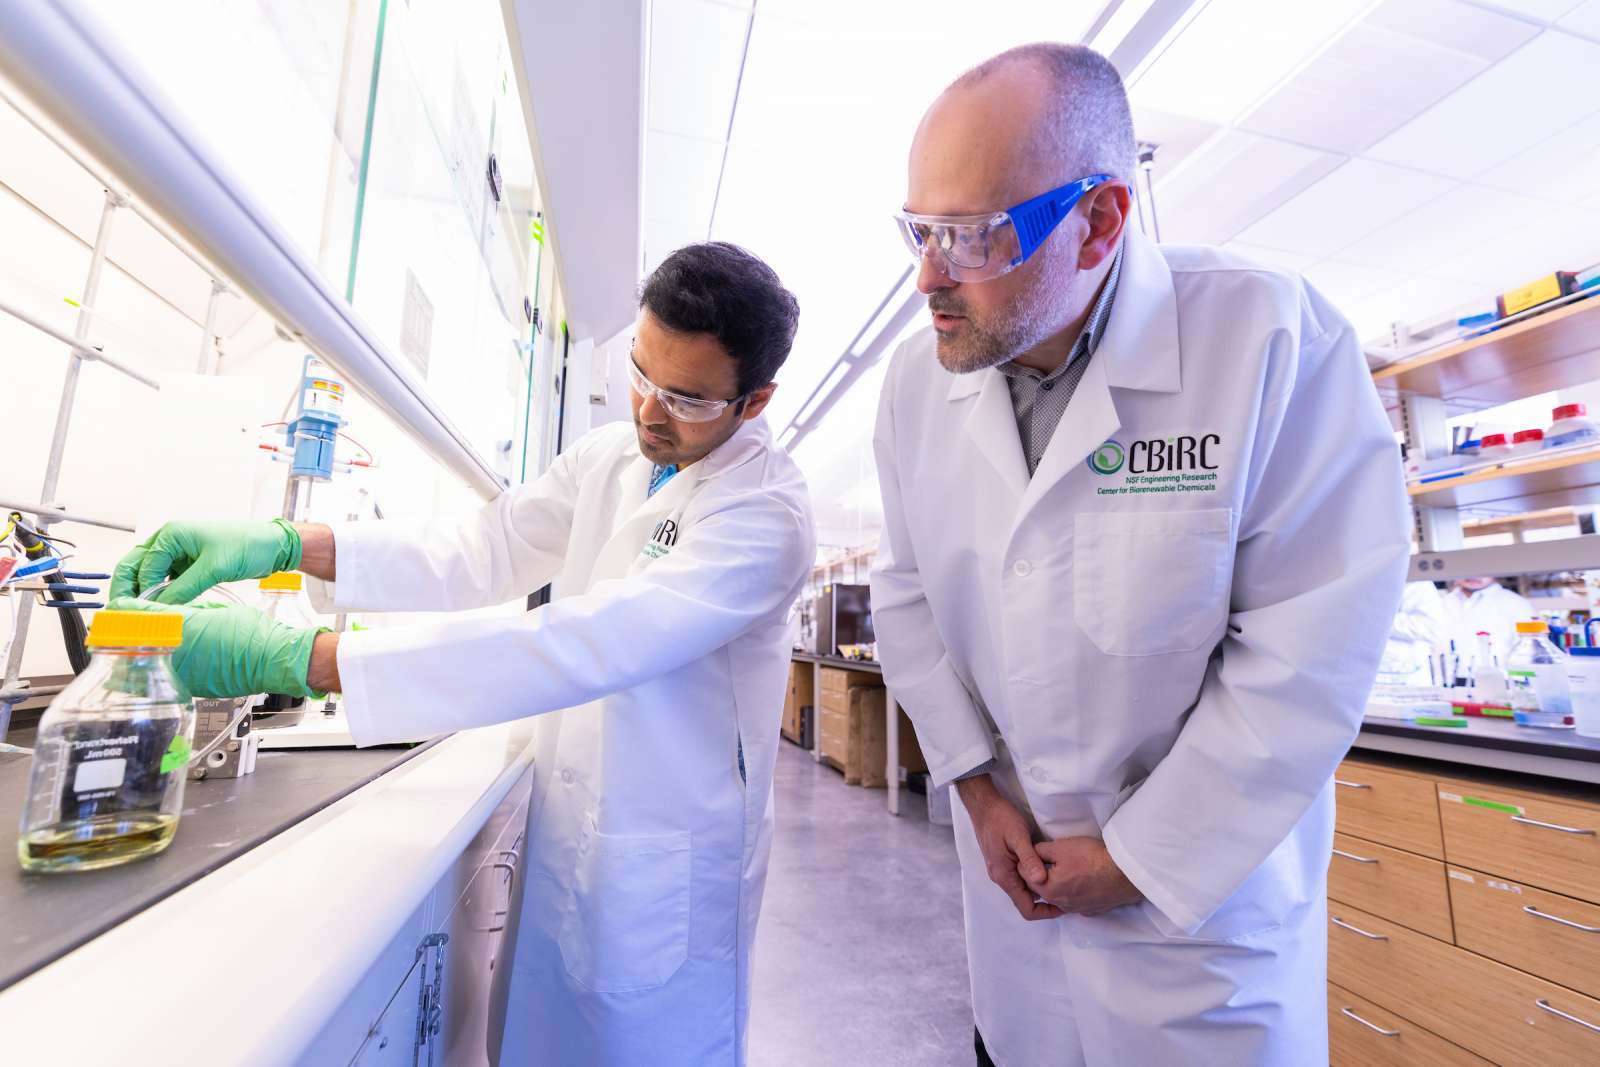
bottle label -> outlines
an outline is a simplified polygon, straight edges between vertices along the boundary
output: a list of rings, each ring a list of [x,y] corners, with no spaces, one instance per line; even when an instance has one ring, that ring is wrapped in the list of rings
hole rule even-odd
[[[77,803],[106,799],[116,796],[125,781],[129,760],[136,755],[140,739],[137,733],[113,736],[80,736],[68,741],[71,790]]]

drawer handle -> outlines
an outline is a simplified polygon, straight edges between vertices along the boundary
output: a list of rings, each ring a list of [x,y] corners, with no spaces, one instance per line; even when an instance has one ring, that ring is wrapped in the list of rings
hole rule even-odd
[[[1401,1031],[1385,1029],[1363,1018],[1357,1014],[1349,1007],[1341,1007],[1341,1014],[1385,1037],[1401,1037]]]
[[[1355,933],[1363,937],[1374,940],[1383,941],[1389,940],[1388,935],[1375,934],[1361,929],[1344,921],[1335,915],[1331,920],[1335,925]]]
[[[1574,828],[1532,819],[1519,815],[1512,815],[1511,821],[1532,826],[1554,830],[1569,834],[1593,836],[1597,834],[1597,830],[1590,828]]]
[[[1369,789],[1374,788],[1369,784],[1348,781],[1335,778],[1334,781],[1336,785],[1354,789]]]
[[[1335,848],[1332,850],[1332,854],[1361,864],[1377,864],[1381,862],[1378,858],[1370,858],[1358,856]]]
[[[1536,999],[1536,1004],[1541,1010],[1583,1027],[1595,1033],[1600,1033],[1600,1027],[1587,1021],[1553,1007],[1545,998]]]
[[[1551,914],[1543,912],[1530,905],[1523,908],[1524,912],[1530,915],[1566,926],[1587,933],[1600,933],[1600,926],[1586,925]]]

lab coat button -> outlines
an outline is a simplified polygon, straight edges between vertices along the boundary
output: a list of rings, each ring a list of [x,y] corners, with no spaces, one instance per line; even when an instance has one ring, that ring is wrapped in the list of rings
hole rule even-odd
[[[562,781],[567,785],[572,785],[576,779],[572,769],[568,768],[562,770],[561,775]]]
[[[1030,778],[1037,783],[1041,783],[1045,782],[1047,775],[1046,771],[1038,765],[1034,765],[1028,771]]]
[[[1013,569],[1015,574],[1020,577],[1026,577],[1030,575],[1032,571],[1032,564],[1026,560],[1018,560],[1014,565]]]

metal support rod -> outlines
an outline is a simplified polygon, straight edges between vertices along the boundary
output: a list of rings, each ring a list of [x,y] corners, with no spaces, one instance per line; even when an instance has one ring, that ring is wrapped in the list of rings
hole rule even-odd
[[[1154,241],[1159,243],[1161,239],[1153,183],[1154,157],[1158,146],[1149,142],[1139,142],[1137,149],[1138,169],[1143,181],[1142,195],[1138,197],[1141,228],[1144,228],[1144,203],[1148,200],[1149,218],[1148,236]]]
[[[38,530],[43,534],[50,527],[77,387],[88,337],[113,223],[117,209],[126,202],[123,195],[107,188],[84,287],[59,404],[40,494],[44,512],[35,512]],[[17,606],[12,644],[0,685],[0,689],[11,690],[18,688],[22,660],[31,622],[34,598],[26,596]],[[9,726],[11,701],[0,707],[0,742]]]
[[[40,524],[66,522],[74,523],[131,533],[135,531],[134,525],[120,521],[93,517],[65,511],[59,508],[46,506],[42,504],[31,504],[0,499],[0,511],[16,511],[33,515],[41,520]]]
[[[38,119],[20,102],[0,86],[0,97],[43,137],[91,176],[105,189],[114,191],[126,198],[125,206],[149,225],[215,283],[227,286],[226,280],[201,256],[160,218],[132,198],[75,147]]]
[[[153,389],[159,390],[160,386],[158,381],[74,337],[58,330],[24,310],[0,299],[0,312],[11,316],[68,346],[69,352],[77,358],[99,362]],[[93,315],[93,308],[82,308],[80,312],[80,319],[85,315]]]
[[[213,279],[203,327],[203,332],[197,370],[200,375],[208,376],[217,374],[216,322],[221,296],[228,291],[226,286]]]

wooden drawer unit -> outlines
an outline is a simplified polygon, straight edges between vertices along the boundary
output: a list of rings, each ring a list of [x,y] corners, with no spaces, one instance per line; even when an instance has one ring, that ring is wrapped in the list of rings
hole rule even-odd
[[[1600,907],[1476,872],[1451,869],[1449,885],[1455,923],[1457,945],[1600,999]]]
[[[1361,991],[1363,997],[1442,1038],[1499,1064],[1587,1067],[1600,1063],[1600,1000],[1596,1000],[1416,932],[1378,916],[1336,903],[1329,903],[1329,980],[1342,988]]]
[[[1341,834],[1335,834],[1328,878],[1329,899],[1383,916],[1410,928],[1445,941],[1453,940],[1449,894],[1443,862]]]
[[[1488,1061],[1366,1000],[1330,983],[1328,990],[1329,1049],[1331,1067],[1490,1067]]]
[[[1435,786],[1432,779],[1346,759],[1335,774],[1335,794],[1337,810],[1337,829],[1342,833],[1443,860],[1444,856]]]
[[[1475,870],[1489,872],[1514,881],[1600,904],[1600,808],[1545,799],[1540,796],[1445,780],[1438,785],[1439,805],[1448,862]]]

